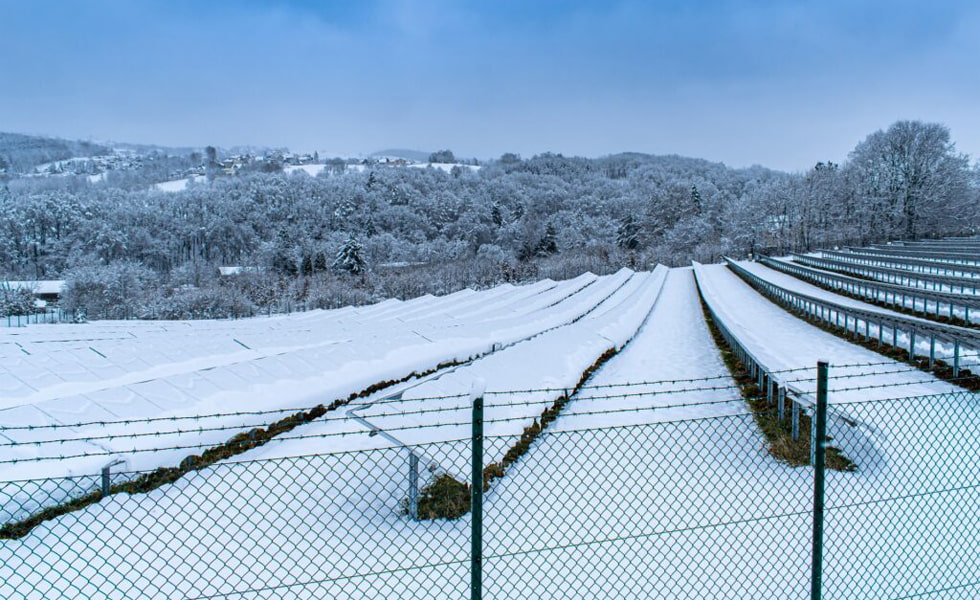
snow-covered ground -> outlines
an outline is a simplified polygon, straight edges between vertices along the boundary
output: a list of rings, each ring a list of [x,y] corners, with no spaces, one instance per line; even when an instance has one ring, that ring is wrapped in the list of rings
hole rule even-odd
[[[296,172],[304,172],[310,176],[315,177],[325,169],[327,165],[321,164],[310,164],[306,165],[288,165],[283,167],[284,173],[289,174]]]
[[[691,268],[670,269],[654,311],[637,336],[616,358],[592,378],[590,385],[595,387],[584,391],[567,408],[556,428],[561,431],[716,416],[744,412],[745,408],[713,341],[703,319]],[[653,383],[636,385],[641,382]]]
[[[399,437],[442,468],[464,478],[469,458],[467,393],[476,379],[487,381],[487,461],[496,460],[528,422],[607,347],[627,345],[599,371],[525,456],[492,485],[485,498],[485,578],[488,597],[808,598],[812,470],[788,467],[773,460],[734,389],[702,319],[691,269],[660,270],[488,290],[271,319],[221,323],[151,324],[107,323],[92,342],[80,327],[0,345],[9,358],[22,348],[42,355],[96,348],[132,333],[159,345],[176,335],[176,352],[196,337],[232,338],[258,349],[290,342],[348,347],[354,331],[376,340],[399,339],[408,330],[442,345],[446,340],[478,338],[487,353],[468,364],[390,388],[283,436],[288,440],[266,445],[143,495],[116,494],[84,510],[42,524],[21,540],[0,542],[0,597],[8,598],[282,598],[460,597],[468,590],[469,520],[412,522],[400,510],[406,497],[407,452],[348,417],[349,408]],[[975,458],[980,439],[976,406],[963,395],[888,403],[886,397],[955,391],[952,386],[814,328],[767,301],[722,265],[696,266],[700,288],[720,320],[773,369],[810,367],[820,358],[832,361],[831,400],[865,426],[870,445],[854,456],[856,473],[828,473],[826,598],[865,597],[870,589],[886,599],[969,582],[973,565],[980,513]],[[538,394],[507,394],[523,387],[551,388]],[[958,493],[924,495],[927,491],[954,487]],[[405,342],[414,357],[424,345]],[[842,367],[846,363],[875,363],[873,367]],[[892,387],[843,391],[870,384]]]
[[[177,192],[185,190],[189,185],[207,180],[206,177],[201,175],[197,175],[191,177],[168,181],[155,184],[153,188],[159,191],[170,192]]]
[[[478,165],[473,165],[458,163],[414,163],[412,164],[406,165],[411,168],[431,168],[441,170],[445,172],[451,172],[454,168],[459,167],[460,169],[476,171],[480,170],[482,167]]]

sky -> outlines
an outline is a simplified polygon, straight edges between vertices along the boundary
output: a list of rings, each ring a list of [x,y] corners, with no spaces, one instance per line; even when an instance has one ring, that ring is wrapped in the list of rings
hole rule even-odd
[[[789,171],[803,171],[819,161],[841,162],[864,137],[903,118],[947,124],[959,151],[980,159],[980,75],[980,3],[969,1],[799,0],[642,0],[455,0],[0,0],[0,130],[72,138],[183,146],[267,146],[332,155],[361,155],[388,148],[452,149],[457,156],[491,158],[510,151],[527,156],[549,151],[566,155],[597,156],[626,151],[693,156],[741,167],[756,164]]]

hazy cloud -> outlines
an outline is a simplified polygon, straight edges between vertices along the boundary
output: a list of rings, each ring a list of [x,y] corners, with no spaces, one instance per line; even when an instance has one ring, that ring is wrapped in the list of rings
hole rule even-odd
[[[741,166],[756,163],[795,171],[822,159],[840,160],[863,136],[900,118],[940,121],[950,126],[961,150],[980,155],[980,120],[974,108],[978,90],[973,64],[978,53],[978,10],[966,2],[647,2],[517,2],[471,3],[407,0],[368,2],[132,2],[114,1],[26,3],[0,0],[5,17],[0,24],[0,130],[181,145],[263,144],[356,153],[388,147],[451,148],[459,155],[494,156],[506,151],[596,155],[626,150],[694,155]]]

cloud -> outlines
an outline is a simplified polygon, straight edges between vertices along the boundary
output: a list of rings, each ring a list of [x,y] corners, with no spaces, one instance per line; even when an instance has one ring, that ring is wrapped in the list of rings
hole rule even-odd
[[[819,160],[840,159],[865,135],[902,117],[947,122],[963,151],[980,152],[980,126],[973,107],[979,81],[969,76],[980,47],[978,10],[968,3],[870,2],[829,1],[817,3],[775,1],[611,2],[560,1],[465,3],[446,1],[388,0],[342,3],[308,1],[130,2],[95,0],[84,3],[10,3],[0,27],[0,66],[6,82],[0,100],[0,129],[171,144],[264,144],[305,149],[329,147],[364,153],[387,146],[450,147],[462,155],[490,156],[504,151],[600,154],[625,150],[684,153],[739,165],[760,164],[800,170]]]

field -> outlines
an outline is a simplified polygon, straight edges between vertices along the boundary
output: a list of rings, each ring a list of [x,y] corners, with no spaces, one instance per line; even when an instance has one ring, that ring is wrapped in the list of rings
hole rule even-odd
[[[673,598],[803,598],[809,593],[813,469],[782,460],[762,422],[777,413],[768,393],[779,389],[781,428],[798,407],[807,441],[819,359],[830,362],[830,442],[855,468],[828,472],[824,597],[968,597],[977,590],[979,417],[971,387],[979,348],[968,312],[956,313],[967,327],[934,319],[942,304],[903,299],[900,312],[832,291],[755,262],[736,261],[729,265],[705,265],[552,281],[281,316],[230,321],[162,322],[113,321],[0,329],[0,525],[0,596],[7,598],[181,598],[458,597],[469,589],[472,402],[484,398],[484,560],[486,597]],[[109,465],[110,494],[102,494],[103,467]],[[926,257],[952,250],[905,248]]]

